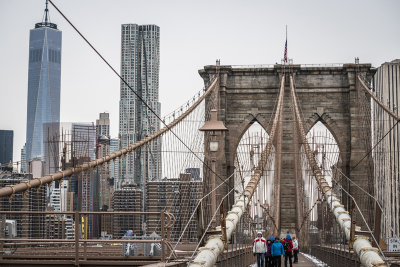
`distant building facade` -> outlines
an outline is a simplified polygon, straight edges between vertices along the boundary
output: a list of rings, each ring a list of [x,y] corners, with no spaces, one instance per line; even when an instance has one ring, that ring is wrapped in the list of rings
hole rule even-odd
[[[143,191],[139,189],[134,185],[128,185],[126,184],[119,189],[115,190],[113,196],[112,201],[113,205],[113,211],[118,212],[135,212],[142,211]],[[113,238],[118,239],[122,237],[128,230],[132,230],[134,235],[143,235],[143,224],[144,220],[143,215],[127,215],[113,215],[113,223],[112,221],[113,229]]]
[[[191,215],[195,210],[197,203],[202,196],[203,188],[203,183],[200,179],[191,177],[191,173],[188,172],[184,174],[181,174],[179,179],[164,179],[156,181],[149,181],[147,184],[147,211],[152,212],[158,212],[165,210],[173,213],[176,219],[171,232],[171,240],[178,240],[178,239],[189,221]],[[182,238],[183,241],[197,241],[197,218],[194,217]],[[159,215],[149,215],[147,225],[148,233],[155,232],[160,236],[161,230],[161,226],[159,222]]]
[[[43,238],[45,235],[45,229],[46,227],[44,214],[29,214],[29,211],[46,211],[46,186],[41,186],[38,190],[34,188],[29,189],[26,195],[20,193],[13,196],[11,203],[9,202],[8,198],[0,198],[0,211],[26,211],[28,214],[15,214],[7,215],[7,219],[15,220],[17,224],[17,237],[28,238]],[[0,175],[0,188],[17,184],[32,179],[32,175],[7,172],[2,172]]]
[[[114,162],[114,160],[110,162],[110,175],[112,182],[114,186],[114,189],[119,188],[120,188],[121,185],[116,183],[121,182],[121,179],[119,179],[120,168],[119,167],[120,159],[116,159]],[[115,138],[111,138],[113,139],[110,139],[110,153],[113,153],[119,150],[119,139]]]
[[[103,135],[109,138],[110,136],[110,124],[109,113],[105,113],[105,112],[99,114],[99,119],[96,120],[96,136],[103,136]]]
[[[5,165],[13,162],[13,136],[14,134],[12,130],[0,130],[0,165]]]
[[[374,150],[373,157],[374,161],[375,193],[378,200],[382,205],[384,214],[386,214],[382,230],[383,237],[391,237],[400,235],[400,189],[399,185],[400,177],[400,173],[399,169],[400,163],[400,127],[390,115],[375,103],[372,104],[373,116],[372,120],[373,124],[373,142]],[[373,79],[373,88],[377,97],[394,112],[400,116],[400,58],[383,64],[378,68]]]
[[[34,158],[40,158],[44,156],[43,132],[43,123],[50,122],[59,122],[60,118],[60,102],[61,58],[62,34],[57,28],[57,25],[48,21],[48,10],[46,6],[45,14],[45,18],[43,22],[35,24],[35,29],[30,30],[29,53],[28,88],[27,113],[26,142],[26,158],[27,162]]]
[[[72,123],[72,150],[73,154],[72,157],[78,159],[82,157],[88,157],[90,160],[94,160],[96,157],[96,126],[92,123]]]
[[[51,122],[47,123],[43,123],[43,133],[44,155],[43,159],[46,163],[45,174],[55,173],[63,168],[63,162],[68,161],[71,157],[68,152],[70,151],[70,146],[72,135],[72,123],[64,122]]]
[[[26,153],[26,144],[24,144],[23,148],[21,150],[21,160],[20,171],[21,173],[25,173],[27,172],[27,168]]]
[[[160,27],[152,25],[123,24],[121,28],[121,74],[123,78],[132,88],[152,109],[159,117],[161,112],[161,105],[159,101],[159,75],[160,53]],[[140,140],[160,129],[160,123],[154,114],[140,101],[126,84],[121,81],[119,115],[119,128],[120,148],[123,148]],[[119,178],[118,185],[134,183],[143,189],[146,181],[157,179],[161,179],[161,140],[153,142],[149,148],[140,150],[138,152],[127,155],[121,162],[120,166],[121,170]]]
[[[106,156],[106,155],[110,154],[110,124],[109,113],[100,113],[99,117],[96,121],[96,135],[97,145],[96,143],[97,158],[101,158]],[[99,177],[100,187],[100,210],[107,211],[111,206],[112,193],[114,189],[113,181],[110,175],[109,164],[104,164],[97,168]]]

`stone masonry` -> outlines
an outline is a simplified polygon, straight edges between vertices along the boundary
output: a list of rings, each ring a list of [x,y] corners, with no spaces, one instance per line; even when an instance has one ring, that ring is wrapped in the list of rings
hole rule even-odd
[[[227,177],[233,173],[235,155],[236,149],[243,135],[253,122],[257,121],[269,134],[280,85],[280,77],[286,72],[284,103],[281,134],[274,142],[278,148],[276,156],[280,158],[280,164],[274,165],[280,167],[275,173],[278,186],[274,185],[275,191],[280,193],[276,210],[274,216],[281,233],[291,232],[296,233],[304,215],[299,189],[302,182],[299,159],[300,144],[294,118],[290,96],[289,79],[288,72],[293,73],[296,92],[307,132],[320,120],[327,127],[335,138],[340,150],[340,167],[344,174],[371,193],[373,186],[368,169],[371,158],[367,157],[356,165],[367,153],[369,149],[362,139],[370,129],[362,128],[362,118],[368,114],[362,114],[359,109],[360,101],[365,101],[364,106],[370,106],[367,98],[359,98],[359,89],[356,80],[358,72],[370,79],[375,71],[370,64],[344,64],[340,66],[334,66],[307,67],[299,65],[277,65],[273,67],[259,68],[233,68],[229,66],[220,66],[220,81],[217,107],[218,111],[218,120],[222,120],[229,131],[224,136],[225,157],[217,163],[216,169],[221,177]],[[216,66],[206,66],[199,72],[206,85],[216,73]],[[344,188],[350,191],[357,199],[362,200],[361,192],[350,183],[343,183]],[[367,202],[361,208],[370,221]],[[350,204],[348,197],[343,196],[342,202],[349,208]],[[225,195],[228,187],[222,187],[225,191],[218,194],[220,196]],[[205,185],[209,178],[205,177]],[[217,185],[221,182],[217,179]]]

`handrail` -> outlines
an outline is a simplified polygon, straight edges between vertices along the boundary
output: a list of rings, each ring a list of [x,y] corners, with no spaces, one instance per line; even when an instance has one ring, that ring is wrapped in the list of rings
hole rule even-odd
[[[249,65],[228,65],[235,69],[238,68],[274,68],[275,65],[273,64],[253,64]]]
[[[308,161],[313,171],[314,176],[320,190],[331,208],[331,210],[342,230],[345,234],[346,240],[350,241],[350,227],[352,220],[348,213],[340,202],[335,193],[333,192],[315,159],[314,155],[307,140],[304,128],[298,106],[294,88],[293,76],[291,74],[290,79],[290,85],[291,93],[295,114],[297,124]],[[384,261],[368,240],[368,237],[363,235],[356,235],[353,245],[354,251],[359,257],[362,264],[367,267],[387,266]]]
[[[334,67],[338,68],[339,67],[343,67],[344,65],[344,63],[327,63],[325,64],[300,64],[301,69],[302,68],[315,67]]]
[[[27,182],[22,182],[18,184],[1,188],[0,189],[0,197],[8,196],[12,196],[13,194],[27,190],[32,187],[38,187],[43,184],[47,184],[51,183],[55,181],[61,180],[74,174],[80,173],[87,170],[120,157],[135,150],[140,147],[148,143],[156,138],[160,136],[172,128],[190,114],[210,93],[214,88],[217,83],[219,76],[217,75],[209,86],[205,93],[187,110],[181,115],[176,119],[166,126],[157,132],[137,142],[110,154],[103,157],[77,166],[66,170],[51,174],[45,176],[40,178],[36,178]]]

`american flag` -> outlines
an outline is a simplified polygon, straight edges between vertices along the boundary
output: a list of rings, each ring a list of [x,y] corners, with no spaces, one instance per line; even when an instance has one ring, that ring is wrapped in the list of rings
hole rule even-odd
[[[287,38],[285,43],[284,58],[284,62],[287,63]]]

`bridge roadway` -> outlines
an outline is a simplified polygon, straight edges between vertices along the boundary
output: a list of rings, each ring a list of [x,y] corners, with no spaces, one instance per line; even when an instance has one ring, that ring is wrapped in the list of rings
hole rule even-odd
[[[176,251],[178,258],[168,263],[161,262],[161,256],[148,257],[144,256],[122,256],[122,246],[119,244],[112,244],[97,246],[79,247],[78,261],[75,257],[75,249],[69,246],[65,247],[64,246],[38,247],[34,248],[30,247],[21,247],[17,249],[11,254],[0,254],[0,266],[25,267],[29,266],[33,267],[46,266],[63,266],[67,267],[82,266],[136,266],[159,267],[164,266],[183,267],[187,267],[187,263],[196,245],[195,243],[186,243],[178,246]],[[221,254],[217,263],[218,267],[231,266],[249,266],[256,261],[256,257],[253,257],[251,244],[243,244],[239,247],[229,245],[227,249]],[[295,264],[296,267],[307,267],[318,266],[299,253],[299,263]],[[282,257],[282,267],[285,260]]]
[[[293,265],[293,266],[298,267],[310,267],[323,266],[321,265],[317,265],[306,257],[304,255],[300,254],[298,256],[298,263],[294,264]],[[281,266],[285,266],[284,263],[284,259],[282,256],[281,265]],[[253,264],[248,267],[257,267],[257,264]]]
[[[310,267],[323,266],[321,265],[317,265],[302,254],[299,254],[298,259],[298,263],[294,264],[293,265],[293,266],[298,267]],[[172,263],[165,265],[163,264],[165,263],[156,263],[154,264],[148,265],[145,267],[154,267],[173,266],[178,266],[174,263]],[[282,256],[281,262],[281,266],[284,266],[284,259]],[[249,265],[249,267],[257,267],[257,263]],[[233,264],[227,265],[231,267],[238,266],[234,264]],[[223,263],[221,266],[225,266]]]

